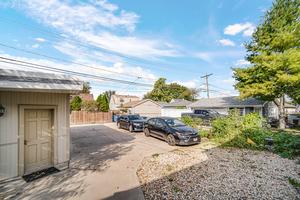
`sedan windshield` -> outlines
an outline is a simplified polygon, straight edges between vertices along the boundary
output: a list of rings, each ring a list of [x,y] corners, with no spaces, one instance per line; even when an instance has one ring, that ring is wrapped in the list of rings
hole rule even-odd
[[[130,115],[128,116],[129,120],[138,120],[142,118],[138,115]]]
[[[175,119],[165,119],[165,121],[169,126],[174,127],[182,126],[186,126],[184,123],[179,120]]]

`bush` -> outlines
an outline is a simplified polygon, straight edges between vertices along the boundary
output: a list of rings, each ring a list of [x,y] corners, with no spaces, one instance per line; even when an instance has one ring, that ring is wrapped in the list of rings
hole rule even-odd
[[[84,101],[82,104],[82,110],[89,111],[89,112],[93,112],[98,111],[98,107],[97,102],[93,100],[88,100],[90,101]]]
[[[199,133],[200,136],[203,137],[209,138],[211,136],[211,132],[208,130],[200,130]]]
[[[300,156],[300,135],[293,135],[286,132],[273,132],[265,128],[264,123],[265,125],[266,120],[257,113],[250,113],[245,116],[240,116],[236,111],[232,111],[228,116],[221,118],[215,119],[212,124],[213,139],[217,142],[221,143],[223,145],[221,146],[253,149],[260,150],[264,150],[268,148],[265,143],[265,139],[268,137],[273,139],[273,143],[272,148],[273,152],[278,154],[283,157],[288,158],[292,158]]]
[[[71,110],[77,111],[81,110],[82,103],[82,99],[78,96],[75,96],[70,103]]]
[[[266,121],[264,118],[257,113],[250,113],[246,115],[245,115],[242,120],[242,122],[243,130],[252,129],[257,129],[262,128]]]
[[[183,116],[181,119],[185,124],[194,128],[199,128],[197,127],[201,126],[202,122],[202,119],[198,118],[193,118],[189,116]]]

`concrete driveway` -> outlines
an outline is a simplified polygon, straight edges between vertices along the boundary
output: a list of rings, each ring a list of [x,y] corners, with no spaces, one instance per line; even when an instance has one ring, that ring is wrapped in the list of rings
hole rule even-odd
[[[0,192],[2,192],[2,196],[13,199],[87,199],[91,200],[96,199],[128,199],[132,200],[139,199],[143,199],[143,196],[136,173],[138,167],[144,157],[157,153],[161,153],[175,149],[166,143],[152,137],[146,138],[142,132],[134,133],[130,133],[125,130],[120,130],[116,128],[115,124],[107,124],[103,125],[76,126],[71,128],[71,157],[70,168],[26,184],[23,180],[19,180],[0,185]]]

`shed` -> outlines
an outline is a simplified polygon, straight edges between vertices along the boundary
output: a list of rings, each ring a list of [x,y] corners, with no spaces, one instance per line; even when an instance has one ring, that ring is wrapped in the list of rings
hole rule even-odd
[[[77,93],[81,91],[84,83],[76,78],[64,75],[12,70],[0,69],[0,106],[4,112],[0,113],[0,180],[21,176],[43,169],[51,167],[62,169],[67,167],[70,157],[69,108],[70,93]]]
[[[176,117],[177,118],[181,117],[182,113],[189,113],[191,112],[191,108],[187,106],[189,105],[193,102],[189,101],[188,101],[184,99],[172,99],[170,103],[165,103],[162,108],[162,116],[172,117]]]

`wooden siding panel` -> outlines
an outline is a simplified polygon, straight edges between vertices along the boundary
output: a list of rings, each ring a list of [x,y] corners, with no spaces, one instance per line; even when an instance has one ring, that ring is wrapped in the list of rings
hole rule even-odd
[[[69,160],[69,113],[67,108],[69,101],[68,94],[54,93],[44,93],[22,92],[18,92],[0,91],[0,102],[6,109],[6,113],[0,119],[0,180],[13,177],[18,176],[18,142],[19,110],[19,105],[46,105],[57,106],[57,136],[58,141],[57,146],[58,150],[57,161],[53,161],[56,163],[60,163],[65,162]]]

